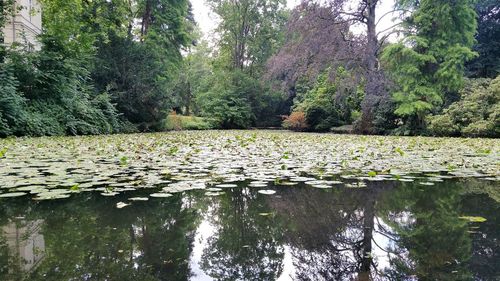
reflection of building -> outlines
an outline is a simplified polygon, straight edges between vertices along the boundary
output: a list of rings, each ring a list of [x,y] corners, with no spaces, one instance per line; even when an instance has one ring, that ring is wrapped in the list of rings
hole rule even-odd
[[[20,221],[12,222],[2,228],[2,231],[5,236],[9,251],[9,256],[18,262],[19,262],[19,269],[24,272],[28,272],[36,268],[38,264],[42,261],[45,255],[45,243],[43,235],[40,233],[43,222],[42,220],[28,222],[20,220]]]
[[[15,0],[14,13],[16,15],[6,22],[3,31],[4,36],[3,40],[5,44],[10,45],[14,42],[17,42],[23,44],[27,44],[29,48],[37,50],[40,49],[40,44],[36,37],[42,32],[41,7],[38,0]]]

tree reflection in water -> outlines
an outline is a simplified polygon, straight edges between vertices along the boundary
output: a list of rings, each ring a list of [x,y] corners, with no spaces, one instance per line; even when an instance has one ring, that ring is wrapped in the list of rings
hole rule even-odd
[[[208,216],[215,228],[213,236],[208,239],[208,244],[203,253],[201,267],[208,275],[217,280],[274,280],[280,275],[283,269],[282,261],[284,256],[284,249],[282,245],[282,228],[278,220],[272,216],[262,216],[262,214],[270,211],[262,196],[247,188],[236,188],[233,192],[225,194],[213,201],[213,211]]]
[[[122,209],[116,209],[115,204],[131,195],[114,198],[103,197],[97,194],[82,193],[68,200],[38,203],[25,198],[3,201],[0,205],[0,229],[6,229],[17,217],[27,222],[41,222],[39,234],[43,236],[46,248],[43,258],[31,272],[23,272],[8,246],[6,234],[0,236],[0,280],[188,280],[197,278],[201,280],[454,280],[499,280],[500,272],[500,192],[494,183],[470,180],[464,181],[452,180],[429,186],[416,183],[382,182],[370,182],[366,188],[335,187],[327,190],[304,186],[282,187],[268,186],[277,189],[276,195],[260,195],[257,188],[247,188],[244,183],[216,197],[207,197],[204,191],[192,191],[161,199],[151,199],[147,202],[136,202]],[[488,221],[476,224],[460,218],[462,216],[484,216]],[[139,192],[133,196],[147,195]]]

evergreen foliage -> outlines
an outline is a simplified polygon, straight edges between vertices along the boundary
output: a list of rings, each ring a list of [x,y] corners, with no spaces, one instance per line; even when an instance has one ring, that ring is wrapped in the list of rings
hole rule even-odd
[[[392,93],[397,106],[395,113],[406,118],[407,125],[416,130],[422,130],[425,126],[424,119],[425,115],[442,105],[445,95],[458,91],[462,85],[462,79],[464,72],[464,63],[476,55],[471,49],[474,43],[474,35],[477,26],[472,2],[468,0],[446,1],[436,1],[425,0],[421,1],[400,1],[400,4],[415,10],[407,21],[407,33],[405,39],[398,43],[390,45],[386,48],[382,57],[391,71],[398,88]]]

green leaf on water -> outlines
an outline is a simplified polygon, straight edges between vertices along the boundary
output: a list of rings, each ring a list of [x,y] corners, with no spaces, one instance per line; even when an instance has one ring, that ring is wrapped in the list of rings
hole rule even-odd
[[[73,185],[70,189],[72,191],[79,191],[80,189],[79,184],[77,184]]]
[[[176,154],[179,150],[180,149],[176,146],[172,147],[171,147],[168,152],[168,154],[172,156]]]
[[[479,222],[477,223],[485,222],[486,220],[486,218],[478,216],[462,216],[458,218],[466,220],[469,222]]]
[[[397,147],[393,150],[396,152],[400,154],[400,156],[404,156],[405,153],[404,152],[401,148]]]
[[[1,150],[0,151],[0,158],[4,157],[8,149],[9,148],[5,147]]]
[[[122,166],[126,166],[128,162],[128,158],[125,156],[124,156],[120,158],[120,165]]]
[[[368,176],[371,177],[375,177],[377,174],[378,173],[374,171],[370,171],[369,173],[368,171]]]

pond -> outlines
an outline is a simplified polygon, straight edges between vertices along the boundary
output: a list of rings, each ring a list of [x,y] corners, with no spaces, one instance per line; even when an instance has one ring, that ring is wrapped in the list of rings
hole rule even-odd
[[[500,276],[500,230],[499,141],[484,139],[451,139],[345,136],[262,131],[208,131],[64,138],[7,139],[0,142],[0,259],[0,280],[392,280],[498,280]]]

